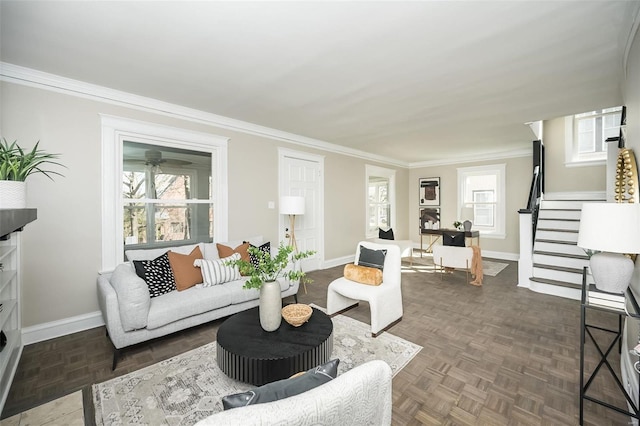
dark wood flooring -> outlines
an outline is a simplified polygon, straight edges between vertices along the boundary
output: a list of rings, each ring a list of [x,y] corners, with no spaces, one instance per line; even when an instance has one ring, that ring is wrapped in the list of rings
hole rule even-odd
[[[463,271],[441,277],[415,263],[413,269],[404,263],[403,281],[404,317],[390,332],[425,347],[393,380],[393,424],[401,425],[577,425],[579,410],[579,357],[580,311],[579,302],[517,288],[517,263],[508,261],[509,266],[496,277],[485,276],[483,288],[466,284]],[[217,330],[223,319],[131,348],[124,355],[115,371],[111,371],[112,347],[102,327],[31,345],[25,347],[2,417],[7,417],[72,392],[155,363],[215,340]],[[329,282],[342,274],[342,266],[310,273],[313,283],[308,285],[308,295],[300,290],[299,301],[326,306],[326,289]],[[630,419],[587,401],[585,412],[585,425],[626,425]],[[603,376],[592,384],[593,394],[622,406],[624,401],[611,378]],[[369,307],[365,302],[345,314],[369,324]],[[610,327],[616,326],[616,317],[599,312],[596,320]],[[588,368],[596,365],[596,350],[590,347],[586,352]]]

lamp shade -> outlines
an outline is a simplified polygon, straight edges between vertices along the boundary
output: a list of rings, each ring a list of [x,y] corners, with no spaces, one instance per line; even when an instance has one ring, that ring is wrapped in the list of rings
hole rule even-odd
[[[305,212],[305,201],[304,197],[298,196],[280,196],[279,210],[280,214],[293,215],[303,215]]]
[[[582,207],[578,239],[577,245],[581,248],[613,253],[636,254],[640,253],[640,204],[622,203],[584,203]]]

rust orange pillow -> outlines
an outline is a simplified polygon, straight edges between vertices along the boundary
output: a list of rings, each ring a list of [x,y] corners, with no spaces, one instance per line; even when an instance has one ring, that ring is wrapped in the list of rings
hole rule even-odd
[[[250,242],[246,242],[233,249],[230,247],[217,243],[216,246],[218,250],[219,258],[226,258],[236,253],[240,254],[242,260],[247,261],[245,262],[250,262],[250,258],[248,250],[250,246]],[[240,275],[244,275],[242,272],[242,270]]]
[[[352,264],[347,264],[344,268],[344,272],[343,274],[346,279],[360,283],[370,285],[377,286],[381,284],[383,277],[383,273],[380,269],[376,268],[368,267]]]
[[[203,282],[203,279],[200,268],[194,266],[194,260],[203,258],[201,251],[199,247],[195,247],[190,254],[186,255],[170,251],[168,252],[169,262],[175,278],[176,287],[178,291],[183,291],[195,285]]]

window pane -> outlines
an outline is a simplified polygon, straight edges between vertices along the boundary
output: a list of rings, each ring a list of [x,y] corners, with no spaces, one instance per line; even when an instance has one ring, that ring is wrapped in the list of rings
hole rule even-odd
[[[126,245],[160,245],[164,242],[173,241],[194,242],[212,242],[213,219],[212,188],[212,154],[208,152],[200,152],[128,141],[123,144],[123,164],[122,195],[124,200],[123,225],[123,237]],[[126,200],[145,199],[151,201],[146,204],[131,203]],[[199,203],[177,202],[181,200],[209,200],[209,203]]]
[[[147,242],[146,224],[147,224],[145,204],[125,204],[123,213],[124,241],[125,245],[138,244],[143,244]]]
[[[144,197],[146,192],[146,188],[145,173],[143,172],[125,171],[123,174],[123,197],[127,199],[139,199]]]
[[[494,205],[480,204],[476,204],[474,207],[474,219],[473,224],[480,226],[494,227]]]

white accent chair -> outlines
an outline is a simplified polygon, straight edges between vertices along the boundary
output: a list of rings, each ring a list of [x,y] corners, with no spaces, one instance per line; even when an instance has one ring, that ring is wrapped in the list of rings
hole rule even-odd
[[[470,247],[446,246],[442,245],[435,245],[433,248],[433,261],[436,266],[440,267],[441,273],[446,268],[465,269],[467,276],[467,283],[469,283],[469,273],[471,269],[473,258],[473,249]]]
[[[387,250],[384,262],[383,275],[383,281],[378,287],[359,283],[341,277],[330,283],[327,293],[327,314],[332,315],[339,313],[356,306],[361,300],[369,302],[371,314],[371,331],[374,337],[397,322],[401,320],[403,312],[401,285],[401,263],[400,248],[394,244],[382,244],[365,241],[360,241],[357,246],[354,263],[358,264],[361,246],[374,250]]]

